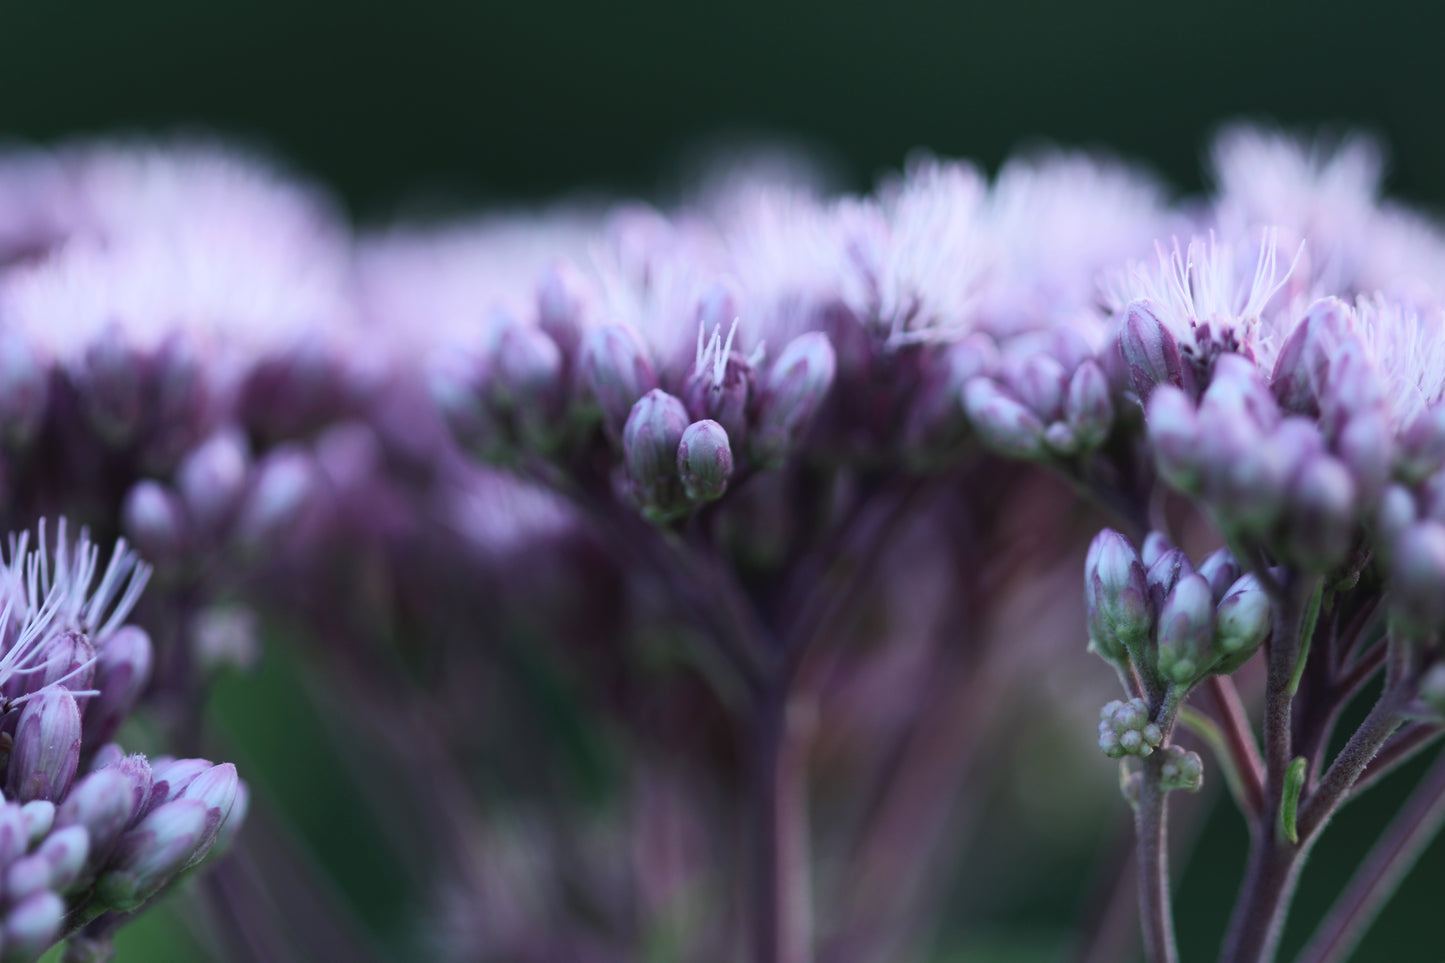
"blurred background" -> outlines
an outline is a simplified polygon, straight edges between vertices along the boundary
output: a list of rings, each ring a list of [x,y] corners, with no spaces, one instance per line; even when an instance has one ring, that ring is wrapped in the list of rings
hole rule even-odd
[[[1077,3],[1060,0],[867,4],[849,0],[734,0],[723,4],[424,1],[409,2],[149,2],[6,4],[0,11],[0,138],[49,144],[79,134],[201,128],[258,146],[334,189],[359,223],[374,223],[405,213],[533,203],[583,191],[665,198],[717,150],[740,143],[781,143],[813,154],[841,189],[862,190],[918,147],[995,166],[1012,151],[1042,142],[1102,148],[1148,163],[1184,194],[1200,189],[1206,137],[1222,121],[1248,117],[1313,131],[1320,125],[1371,130],[1389,146],[1391,192],[1429,210],[1445,202],[1445,125],[1439,121],[1445,5],[1417,3]],[[273,637],[256,672],[225,679],[211,706],[215,740],[289,820],[335,885],[334,897],[384,945],[409,945],[405,876],[368,838],[380,832],[348,798],[347,775],[325,742],[346,721],[329,716],[326,686]],[[939,963],[1063,959],[1116,813],[1015,805],[1050,793],[1022,776],[985,800],[985,836],[1031,834],[1036,848],[999,855],[972,838],[958,864],[957,910],[938,946]],[[1244,856],[1243,824],[1229,806],[1199,807],[1204,832],[1187,859],[1177,916],[1186,959],[1211,959]],[[1355,957],[1360,961],[1439,958],[1434,912],[1445,877],[1445,846],[1435,845]],[[1286,943],[1286,957],[1336,892],[1368,841],[1352,832],[1403,795],[1418,766],[1345,813],[1316,853]],[[120,960],[204,960],[183,922],[185,903],[175,898],[122,938]],[[1103,758],[1065,766],[1107,787],[1115,772]],[[585,769],[620,764],[602,748],[583,744],[573,752]],[[549,721],[564,744],[574,735],[564,696]]]

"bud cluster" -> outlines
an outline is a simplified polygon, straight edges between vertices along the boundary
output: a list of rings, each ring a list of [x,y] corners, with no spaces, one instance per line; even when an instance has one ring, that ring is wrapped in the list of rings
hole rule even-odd
[[[1105,371],[1080,343],[1059,337],[1056,349],[1004,355],[994,374],[971,377],[963,386],[962,401],[969,420],[982,440],[1003,455],[1033,460],[1067,459],[1094,451],[1106,440],[1114,424],[1114,407]]]
[[[32,960],[56,941],[66,919],[89,919],[107,911],[130,912],[211,851],[218,838],[234,832],[241,818],[234,805],[246,795],[233,766],[194,760],[146,762],[143,756],[127,756],[109,740],[135,705],[148,682],[153,658],[148,634],[125,621],[151,573],[122,542],[102,569],[98,549],[84,532],[73,546],[61,521],[52,553],[41,525],[38,548],[28,552],[28,532],[12,539],[10,556],[0,573],[5,605],[0,620],[0,766],[4,774],[0,832],[0,959]]]
[[[1190,686],[1210,674],[1226,674],[1235,670],[1259,648],[1271,629],[1271,608],[1268,596],[1253,574],[1242,574],[1227,550],[1216,551],[1195,569],[1183,551],[1172,547],[1158,532],[1149,537],[1142,556],[1122,533],[1106,529],[1095,538],[1087,558],[1085,591],[1091,650],[1124,671],[1131,667],[1144,678],[1168,685]]]
[[[1163,734],[1159,725],[1151,721],[1148,705],[1143,699],[1135,698],[1126,702],[1118,700],[1111,701],[1102,708],[1100,715],[1098,743],[1101,751],[1112,759],[1130,755],[1142,758],[1151,755],[1163,742]]]
[[[313,455],[300,445],[281,445],[259,459],[253,458],[246,440],[233,428],[214,434],[180,460],[172,484],[153,478],[142,479],[129,490],[122,505],[122,523],[135,544],[164,572],[196,566],[230,547],[252,552],[271,543],[294,524],[318,486],[318,472]]]

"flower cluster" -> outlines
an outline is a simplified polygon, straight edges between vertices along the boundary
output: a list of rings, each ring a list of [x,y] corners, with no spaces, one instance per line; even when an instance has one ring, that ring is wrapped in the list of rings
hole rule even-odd
[[[83,531],[73,545],[62,520],[52,550],[42,522],[36,549],[29,550],[29,532],[11,539],[8,559],[0,570],[4,607],[0,614],[0,689],[5,701],[0,733],[4,770],[4,801],[0,805],[0,901],[4,919],[0,947],[5,959],[32,960],[62,937],[107,914],[132,912],[234,834],[244,816],[246,793],[233,765],[127,756],[111,739],[142,693],[151,672],[152,646],[144,630],[125,623],[151,572],[122,542],[102,569],[99,549]]]
[[[219,648],[218,604],[277,611],[301,624],[334,691],[391,766],[445,868],[444,900],[487,904],[457,958],[586,956],[610,934],[638,931],[629,906],[667,904],[661,892],[746,893],[751,957],[768,962],[849,945],[860,959],[904,956],[971,753],[995,720],[978,678],[1036,685],[1067,639],[1085,637],[1125,690],[1099,717],[1098,748],[1123,764],[1138,835],[1147,950],[1170,960],[1164,799],[1203,782],[1207,744],[1254,830],[1251,866],[1224,952],[1231,961],[1269,958],[1301,863],[1338,807],[1440,735],[1445,660],[1445,236],[1426,219],[1380,200],[1378,152],[1362,141],[1312,145],[1241,128],[1218,139],[1212,196],[1175,205],[1147,175],[1111,160],[1055,153],[1010,162],[992,179],[969,164],[923,159],[861,198],[745,175],[664,211],[632,203],[353,233],[320,191],[210,146],[82,145],[0,163],[0,195],[36,198],[0,212],[0,508],[20,520],[62,507],[132,537],[158,569],[154,633],[126,623],[148,570],[122,551],[103,572],[88,540],[31,555],[18,539],[3,577],[4,790],[24,835],[0,893],[5,945],[33,947],[139,906],[230,835],[246,798],[231,766],[125,756],[109,742],[145,688],[183,731]],[[512,728],[543,692],[567,692],[615,725],[636,766],[623,783],[637,809],[702,812],[716,801],[748,814],[752,887],[732,886],[702,846],[636,883],[636,901],[599,899],[579,910],[560,880],[509,917],[495,869],[444,834],[497,838],[465,763],[483,754],[502,771],[538,756]],[[1111,520],[1087,549],[1083,619],[1049,580],[1052,560],[1085,551],[1076,520]],[[808,827],[809,752],[858,805]],[[1350,700],[1383,673],[1382,699],[1338,752],[1330,736]],[[847,926],[813,935],[807,910],[815,867],[819,891],[840,894]],[[540,814],[524,835],[571,840],[578,814],[530,805]],[[713,931],[661,918],[648,924],[705,956]],[[1018,634],[1051,646],[1048,659],[1019,656]],[[1243,704],[1265,704],[1258,739]]]

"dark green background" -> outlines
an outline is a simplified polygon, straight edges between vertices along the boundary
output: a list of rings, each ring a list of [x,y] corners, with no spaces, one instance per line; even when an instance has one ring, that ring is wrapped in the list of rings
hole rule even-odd
[[[1443,5],[1427,3],[1085,3],[1067,0],[979,3],[862,4],[852,0],[708,3],[412,2],[0,2],[0,134],[46,143],[79,133],[199,127],[253,140],[334,187],[361,220],[387,217],[420,196],[471,200],[538,199],[581,187],[650,192],[669,182],[696,148],[718,134],[792,138],[826,155],[846,186],[861,188],[918,146],[995,165],[1012,150],[1043,139],[1100,147],[1150,161],[1183,190],[1197,190],[1206,136],[1218,122],[1240,117],[1364,127],[1380,134],[1392,149],[1391,188],[1420,204],[1445,200],[1445,127],[1440,118]],[[323,752],[279,701],[306,698],[293,667],[277,673],[275,659],[259,678],[231,680],[221,695],[219,729],[251,765],[250,774],[304,827],[345,825],[327,817],[347,804],[331,773],[295,763]],[[1222,806],[1213,819],[1180,895],[1179,918],[1187,959],[1208,959],[1244,847],[1239,819]],[[1440,958],[1434,927],[1445,860],[1438,845],[1358,958],[1399,962]],[[1330,833],[1300,899],[1300,917],[1320,912],[1363,847],[1372,814],[1361,808]],[[376,873],[346,862],[348,839],[313,839],[361,910],[384,920],[393,895]],[[998,922],[1003,933],[1041,933],[1044,946],[1070,921],[1078,875],[1061,892]],[[123,949],[121,959],[181,959],[180,948],[161,949],[173,920],[158,914]],[[1009,942],[966,958],[1004,960]]]
[[[1152,161],[1185,188],[1197,186],[1200,149],[1213,124],[1242,115],[1292,123],[1345,122],[1378,130],[1395,150],[1394,186],[1421,201],[1445,198],[1445,128],[1438,113],[1443,8],[1431,3],[1084,3],[1065,0],[867,4],[849,0],[748,0],[723,3],[629,2],[263,2],[57,2],[0,4],[0,131],[48,140],[76,132],[190,123],[253,137],[336,186],[361,213],[384,213],[418,187],[477,196],[544,196],[581,185],[646,190],[671,171],[679,151],[722,129],[798,136],[834,152],[846,178],[859,187],[918,145],[995,164],[1013,148],[1037,138],[1103,146]]]

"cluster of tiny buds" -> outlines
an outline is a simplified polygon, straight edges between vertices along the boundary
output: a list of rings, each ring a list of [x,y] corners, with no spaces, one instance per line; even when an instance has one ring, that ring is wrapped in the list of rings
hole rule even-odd
[[[1143,758],[1149,756],[1163,742],[1163,734],[1159,726],[1150,719],[1148,704],[1142,698],[1135,698],[1127,701],[1115,700],[1103,706],[1100,715],[1098,743],[1101,750],[1109,758],[1121,758],[1127,755]]]
[[[1197,792],[1202,788],[1204,775],[1202,758],[1197,753],[1176,745],[1169,745],[1161,748],[1162,759],[1159,768],[1159,789],[1166,791],[1181,790],[1189,792]],[[1137,806],[1144,776],[1142,772],[1121,772],[1121,791],[1131,806]]]
[[[1081,346],[1065,338],[1055,351],[1034,350],[1018,355],[1005,354],[994,374],[973,376],[964,384],[962,398],[967,417],[982,440],[1006,456],[1029,459],[1065,459],[1095,450],[1105,441],[1113,426],[1115,413],[1109,382],[1102,367]]]
[[[1261,646],[1271,627],[1271,607],[1267,592],[1252,573],[1241,575],[1237,563],[1226,550],[1217,551],[1195,568],[1182,550],[1172,547],[1161,533],[1154,533],[1146,540],[1142,556],[1123,534],[1107,529],[1094,538],[1086,563],[1086,598],[1091,649],[1124,672],[1131,665],[1146,680],[1189,687],[1209,674],[1231,674]]]
[[[178,568],[193,567],[197,558],[213,554],[230,544],[253,554],[287,529],[317,485],[317,471],[312,455],[297,445],[280,445],[260,460],[254,459],[242,434],[233,428],[217,432],[187,454],[178,464],[173,485],[152,479],[141,480],[128,493],[122,508],[122,521],[133,542],[165,573]]]
[[[1169,484],[1209,505],[1225,531],[1265,548],[1269,554],[1305,571],[1331,572],[1350,560],[1361,530],[1396,471],[1417,472],[1422,457],[1438,448],[1434,469],[1445,459],[1445,438],[1434,438],[1433,417],[1417,430],[1424,438],[1413,455],[1397,446],[1390,411],[1379,376],[1352,330],[1350,308],[1335,298],[1316,301],[1282,346],[1271,376],[1265,380],[1252,357],[1228,352],[1214,356],[1208,371],[1181,368],[1174,339],[1143,302],[1129,305],[1127,332],[1139,358],[1158,356],[1164,360],[1152,366],[1136,359],[1130,369],[1134,389],[1145,402],[1148,434],[1160,474]]]

